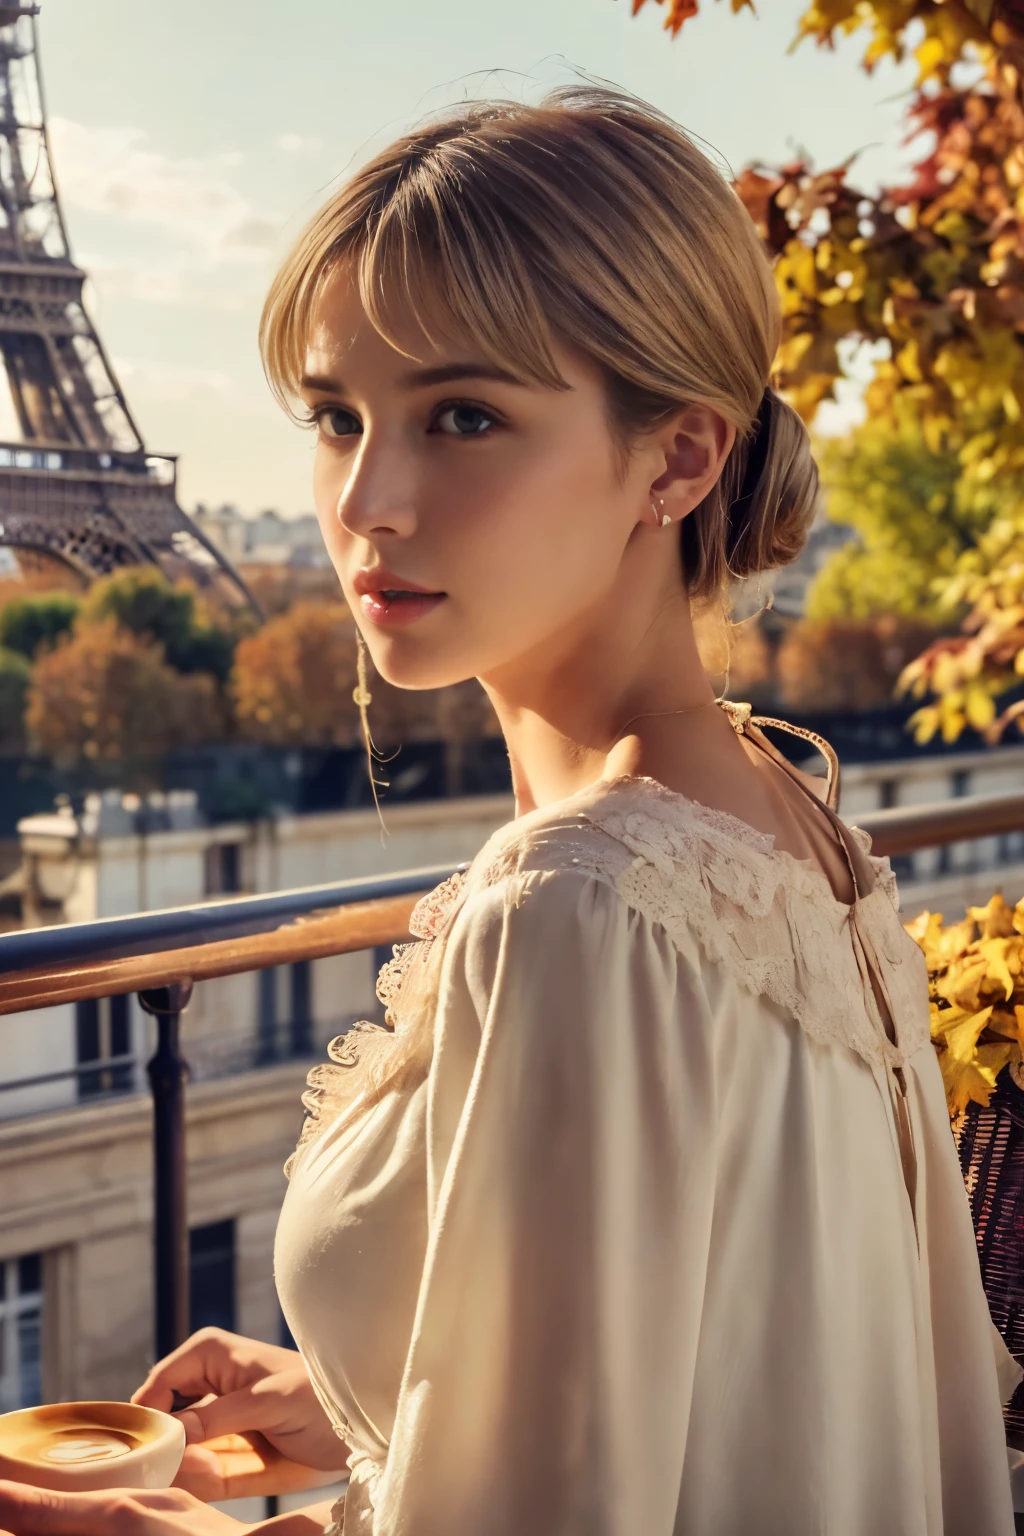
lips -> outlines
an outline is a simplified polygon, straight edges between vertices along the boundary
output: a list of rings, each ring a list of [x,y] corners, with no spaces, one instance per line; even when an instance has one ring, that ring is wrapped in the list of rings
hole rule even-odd
[[[359,602],[361,613],[378,628],[391,628],[412,624],[434,610],[446,601],[446,593],[431,594],[408,591],[389,595],[383,591],[371,591],[360,595]]]
[[[435,597],[444,596],[443,592],[407,579],[383,566],[372,568],[364,568],[357,573],[354,582],[355,591],[360,597],[375,594],[386,596],[389,600],[395,598],[401,598],[409,594]]]

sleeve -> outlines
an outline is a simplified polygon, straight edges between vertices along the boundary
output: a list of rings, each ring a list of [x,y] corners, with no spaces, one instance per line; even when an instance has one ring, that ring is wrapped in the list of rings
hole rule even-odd
[[[414,1330],[388,1456],[374,1493],[373,1536],[672,1536],[685,1451],[713,1207],[716,1105],[710,1010],[697,955],[683,955],[660,926],[637,913],[607,884],[582,872],[531,872],[472,897],[449,935],[442,972],[429,1107],[430,1232]]]

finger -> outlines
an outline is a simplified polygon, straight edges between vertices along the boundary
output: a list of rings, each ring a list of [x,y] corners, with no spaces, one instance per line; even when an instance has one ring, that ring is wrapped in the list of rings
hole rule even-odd
[[[65,1494],[32,1488],[22,1484],[0,1481],[0,1529],[8,1527],[22,1536],[83,1536],[83,1532],[98,1532],[109,1528],[109,1522],[103,1516],[110,1513],[110,1496],[103,1494]]]
[[[242,1434],[249,1431],[273,1431],[287,1418],[287,1407],[280,1393],[275,1389],[261,1391],[259,1383],[200,1403],[178,1415],[184,1426],[188,1444],[215,1439],[228,1434]]]
[[[225,1490],[225,1475],[221,1456],[213,1449],[204,1445],[192,1445],[186,1447],[183,1458],[173,1482],[173,1487],[186,1490],[204,1503],[211,1503],[227,1499],[229,1495]]]
[[[248,1339],[219,1329],[210,1328],[199,1331],[155,1365],[140,1388],[132,1395],[131,1402],[168,1412],[173,1410],[176,1398],[196,1398],[237,1388],[247,1379],[256,1379],[266,1371],[253,1359]]]

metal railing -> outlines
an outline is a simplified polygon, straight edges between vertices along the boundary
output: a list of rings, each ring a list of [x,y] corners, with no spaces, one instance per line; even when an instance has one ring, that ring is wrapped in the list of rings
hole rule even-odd
[[[154,1320],[157,1357],[166,1354],[184,1340],[188,1327],[188,1232],[186,1219],[185,1066],[180,1047],[180,1021],[196,981],[409,940],[408,924],[415,901],[453,873],[455,865],[442,865],[376,878],[345,881],[262,896],[207,903],[173,910],[0,935],[0,1015],[132,992],[157,1022],[157,1049],[147,1067],[153,1103],[154,1205]],[[862,814],[855,822],[872,836],[874,852],[892,857],[959,841],[1024,830],[1024,793],[990,797],[978,796]]]
[[[187,1334],[188,1233],[185,1209],[185,1066],[180,1047],[180,1020],[196,981],[408,940],[408,921],[416,901],[454,871],[448,864],[365,880],[351,880],[267,895],[71,925],[42,928],[0,936],[0,1015],[133,992],[157,1024],[157,1050],[147,1067],[153,1102],[155,1344],[158,1358],[177,1346]]]

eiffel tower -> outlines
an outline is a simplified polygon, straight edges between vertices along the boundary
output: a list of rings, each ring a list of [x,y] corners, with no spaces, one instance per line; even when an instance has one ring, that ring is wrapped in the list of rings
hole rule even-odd
[[[240,576],[176,504],[176,457],[148,453],[120,385],[81,300],[85,273],[74,264],[52,169],[38,61],[38,4],[0,2],[0,350],[22,440],[0,443],[0,545],[22,552],[23,561],[56,560],[88,581],[124,566],[153,564],[172,580],[185,577],[232,603],[254,603]]]

